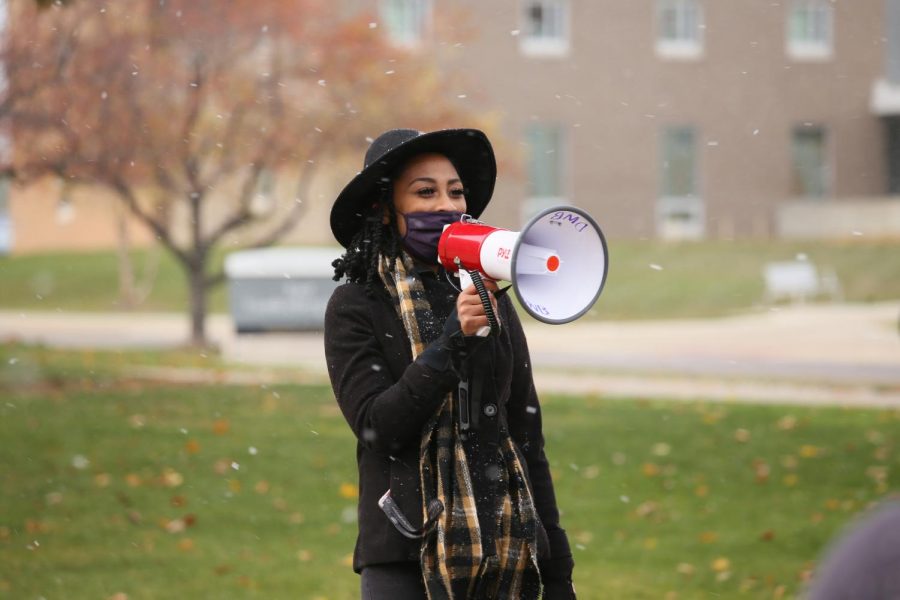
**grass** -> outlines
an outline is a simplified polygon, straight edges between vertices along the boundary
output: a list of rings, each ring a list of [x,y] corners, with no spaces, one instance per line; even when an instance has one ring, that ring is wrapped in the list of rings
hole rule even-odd
[[[804,256],[824,272],[834,271],[842,286],[845,299],[856,303],[900,299],[900,242],[859,240],[845,242],[721,241],[682,243],[611,241],[609,274],[604,292],[590,314],[598,318],[616,319],[720,316],[751,310],[759,306],[763,299],[762,269],[766,263]],[[115,256],[110,252],[58,253],[0,258],[0,309],[63,310],[102,311],[116,309],[118,288]],[[168,254],[163,253],[153,290],[140,309],[148,311],[182,311],[187,305],[185,276]],[[221,286],[212,292],[209,305],[211,312],[228,312],[226,288]],[[144,250],[133,254],[138,271],[148,257]],[[224,257],[219,253],[214,260],[215,265],[221,265]]]
[[[7,345],[0,353],[0,598],[324,598],[338,600],[358,597],[358,579],[348,567],[356,532],[354,441],[327,387],[312,385],[246,386],[175,386],[136,381],[124,376],[129,366],[145,363],[167,364],[181,359],[162,355],[66,352]],[[595,397],[547,396],[544,400],[545,433],[564,522],[573,545],[579,598],[795,598],[827,544],[857,513],[900,487],[900,411],[681,403]]]

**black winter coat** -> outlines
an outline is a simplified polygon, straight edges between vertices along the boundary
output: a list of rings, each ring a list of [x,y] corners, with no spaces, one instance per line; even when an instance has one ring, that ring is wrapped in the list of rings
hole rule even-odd
[[[359,478],[358,534],[352,567],[358,572],[368,565],[419,560],[420,542],[401,536],[378,506],[378,499],[390,488],[393,498],[415,528],[422,525],[422,504],[418,465],[419,445],[423,427],[450,391],[456,390],[459,380],[453,369],[437,370],[419,360],[413,362],[408,337],[386,290],[379,284],[373,296],[367,295],[364,284],[348,283],[337,288],[329,301],[325,322],[325,352],[329,374],[338,404],[356,437]],[[496,437],[497,428],[506,428],[523,455],[540,522],[537,558],[544,580],[570,580],[573,562],[566,534],[561,527],[548,462],[545,455],[540,408],[534,386],[525,336],[511,301],[505,295],[498,302],[502,333],[485,341],[478,350],[478,362],[490,368],[491,376],[481,392],[481,408],[498,407],[480,411],[477,436]],[[453,305],[446,284],[429,275],[423,276],[426,292],[441,323]],[[469,464],[475,480],[481,466]]]

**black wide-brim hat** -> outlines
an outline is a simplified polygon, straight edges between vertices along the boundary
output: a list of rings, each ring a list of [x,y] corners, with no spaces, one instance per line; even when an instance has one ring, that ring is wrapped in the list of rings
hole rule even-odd
[[[491,199],[496,179],[496,162],[492,147],[487,137],[483,132],[473,129],[447,129],[427,133],[409,129],[393,129],[382,134],[374,140],[366,153],[363,168],[345,187],[334,202],[330,217],[331,229],[336,239],[345,248],[349,247],[355,234],[361,229],[384,189],[391,190],[390,185],[399,168],[413,156],[429,153],[445,155],[455,167],[464,187],[467,207],[466,212],[475,218],[479,217]]]

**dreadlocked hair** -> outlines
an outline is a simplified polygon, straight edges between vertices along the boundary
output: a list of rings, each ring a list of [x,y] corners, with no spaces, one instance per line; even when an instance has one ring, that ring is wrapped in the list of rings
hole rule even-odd
[[[371,296],[374,292],[373,282],[379,280],[378,271],[379,256],[390,258],[392,270],[401,250],[401,245],[396,226],[397,215],[387,190],[382,190],[378,203],[374,206],[342,256],[332,262],[334,269],[333,281],[339,281],[344,277],[349,282],[366,284],[366,292]],[[383,223],[384,208],[387,207],[388,223]]]

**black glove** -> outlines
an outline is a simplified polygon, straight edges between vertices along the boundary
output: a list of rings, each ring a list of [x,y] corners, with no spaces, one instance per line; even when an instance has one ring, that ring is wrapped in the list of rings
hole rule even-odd
[[[488,338],[476,336],[465,336],[462,331],[456,308],[454,307],[445,322],[441,336],[429,345],[418,358],[417,361],[440,372],[451,370],[460,375],[462,365],[467,357],[473,353]]]
[[[571,581],[561,580],[543,580],[544,590],[543,598],[546,600],[576,600],[576,595],[574,585]]]
[[[443,372],[452,369],[459,365],[467,352],[467,343],[461,328],[456,309],[455,307],[446,319],[441,336],[430,344],[418,357],[417,361],[437,371]]]

